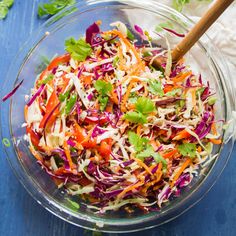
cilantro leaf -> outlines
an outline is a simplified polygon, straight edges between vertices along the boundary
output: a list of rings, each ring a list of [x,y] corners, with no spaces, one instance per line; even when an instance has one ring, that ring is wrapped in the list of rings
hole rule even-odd
[[[156,80],[149,80],[149,85],[148,89],[151,93],[155,95],[159,95],[161,98],[164,94],[164,91],[163,91],[161,82]]]
[[[153,155],[154,151],[152,146],[151,145],[147,145],[147,148],[136,155],[137,158],[143,161],[144,159]]]
[[[163,166],[166,167],[167,163],[167,161],[157,152],[156,152],[152,154],[153,157],[156,162],[158,163],[162,162]]]
[[[184,156],[189,156],[190,158],[194,158],[196,155],[196,144],[190,143],[184,143],[178,146],[178,150],[180,153],[181,154]]]
[[[1,3],[0,1],[0,19],[3,19],[7,16],[8,12],[8,7],[2,4]]]
[[[100,106],[100,110],[103,111],[104,111],[104,110],[106,107],[108,100],[108,96],[99,96],[98,99]]]
[[[154,102],[149,99],[150,98],[143,97],[139,97],[137,100],[136,104],[135,105],[137,111],[143,114],[147,114],[153,112],[155,110],[155,106]]]
[[[148,139],[147,138],[143,138],[138,135],[134,132],[130,131],[128,134],[128,138],[131,145],[132,144],[137,152],[139,152],[143,150],[148,142]]]
[[[109,82],[104,81],[99,79],[99,80],[96,81],[94,85],[95,88],[98,92],[99,93],[104,96],[104,95],[108,95],[109,91],[110,93],[112,89],[112,84]]]
[[[2,0],[2,3],[6,5],[8,8],[12,7],[13,3],[14,5],[14,0]]]
[[[65,50],[71,54],[71,56],[74,60],[83,61],[91,54],[92,50],[90,44],[86,43],[84,39],[82,38],[81,38],[78,40],[76,40],[72,37],[65,41]]]
[[[154,102],[152,102],[149,98],[143,97],[139,97],[136,102],[135,105],[135,110],[137,111],[131,111],[126,113],[124,116],[125,119],[133,123],[139,123],[143,124],[147,122],[147,114],[155,110],[155,106]]]
[[[143,124],[147,122],[147,120],[146,116],[141,113],[142,112],[131,111],[129,112],[127,112],[124,116],[125,119],[133,123],[139,123]]]
[[[113,67],[116,67],[119,60],[119,58],[120,57],[116,56],[113,61],[113,64],[112,62]]]
[[[2,19],[6,18],[7,14],[8,14],[9,8],[11,8],[14,2],[14,0],[3,0],[1,1],[0,2],[0,19]]]
[[[109,82],[108,82],[101,80],[97,80],[94,85],[95,88],[99,94],[98,100],[100,105],[100,110],[102,110],[103,111],[106,107],[108,100],[108,93],[111,92],[112,88],[112,84]]]
[[[142,161],[146,158],[152,156],[157,163],[158,163],[162,162],[165,168],[166,164],[167,166],[167,161],[157,152],[154,151],[153,147],[149,144],[148,144],[145,150],[144,150],[136,155],[136,157],[142,160]]]
[[[53,15],[59,12],[65,8],[65,7],[74,5],[76,2],[76,0],[49,0],[49,2],[44,4],[42,3],[38,5],[38,16],[41,17],[48,15]]]

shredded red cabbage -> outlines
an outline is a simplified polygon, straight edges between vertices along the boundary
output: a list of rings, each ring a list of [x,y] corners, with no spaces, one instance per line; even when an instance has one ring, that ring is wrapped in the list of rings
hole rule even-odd
[[[90,44],[91,46],[92,44],[93,39],[100,31],[100,29],[98,25],[96,24],[98,23],[94,23],[88,27],[86,31],[86,42]]]
[[[23,81],[23,79],[19,82],[20,83],[16,85],[14,89],[2,98],[3,103],[5,101],[16,93],[17,89],[22,85]]]

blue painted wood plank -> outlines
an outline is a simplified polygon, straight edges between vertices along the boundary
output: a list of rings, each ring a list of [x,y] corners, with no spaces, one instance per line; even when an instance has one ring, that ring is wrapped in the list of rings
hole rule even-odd
[[[218,235],[232,236],[236,235],[236,173],[235,169],[236,165],[236,147],[235,147],[231,158],[224,172],[214,187],[202,201],[183,215],[171,222],[157,228],[145,232],[146,235],[166,236],[187,235],[201,235],[207,236]],[[0,235],[9,236],[42,236],[61,236],[65,235],[74,236],[83,235],[83,230],[75,226],[69,224],[52,215],[35,202],[24,189],[15,177],[6,160],[0,144],[0,153],[1,157],[0,162]],[[41,0],[15,0],[15,4],[10,11],[6,20],[0,22],[0,87],[2,84],[10,63],[31,33],[45,21],[37,19],[36,13],[37,5]],[[144,232],[123,235],[142,236]]]

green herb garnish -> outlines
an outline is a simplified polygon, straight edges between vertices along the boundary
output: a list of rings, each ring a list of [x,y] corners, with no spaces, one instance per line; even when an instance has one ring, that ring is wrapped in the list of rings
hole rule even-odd
[[[14,2],[14,0],[3,0],[1,1],[0,2],[0,19],[2,19],[6,18],[7,14],[8,14],[9,8],[11,8]]]
[[[147,115],[155,110],[155,106],[154,102],[152,102],[149,98],[143,97],[139,97],[136,102],[135,105],[135,111],[131,111],[126,113],[124,116],[124,118],[130,122],[135,123],[139,123],[143,124],[147,122]]]
[[[189,156],[190,158],[194,158],[196,155],[196,144],[190,143],[184,143],[178,146],[178,150],[180,153],[181,154],[184,156]]]
[[[100,106],[100,110],[103,111],[106,107],[108,100],[108,95],[110,91],[111,93],[112,89],[112,84],[109,82],[108,82],[101,80],[97,80],[94,85],[95,88],[99,94],[98,99]]]
[[[72,37],[65,41],[65,50],[71,54],[71,56],[74,60],[83,61],[92,53],[92,49],[90,45],[91,44],[86,43],[84,39],[82,38],[81,38],[78,40],[76,40]]]
[[[68,6],[71,6],[75,4],[76,2],[76,0],[49,0],[49,2],[47,3],[40,3],[38,6],[38,16],[41,17],[47,16],[50,15],[50,16],[54,15],[62,10]]]
[[[149,83],[148,89],[152,94],[157,95],[161,97],[164,96],[164,91],[163,91],[161,82],[157,80],[151,80],[150,78]]]
[[[149,140],[147,138],[143,137],[141,137],[135,133],[130,131],[128,134],[128,136],[130,144],[134,146],[136,154],[136,158],[140,159],[140,160],[144,161],[145,158],[149,157],[153,157],[156,162],[158,163],[162,162],[165,167],[167,163],[166,161],[159,153],[154,151],[153,147],[149,144],[148,145]]]
[[[130,131],[128,134],[128,138],[130,143],[131,144],[133,145],[137,153],[138,152],[143,151],[145,149],[147,142],[148,144],[148,140],[147,138],[143,138],[138,135],[134,132]]]
[[[136,105],[135,103],[136,110],[142,113],[143,114],[148,114],[154,111],[155,110],[155,106],[154,102],[150,99],[145,97],[139,97],[137,100]]]

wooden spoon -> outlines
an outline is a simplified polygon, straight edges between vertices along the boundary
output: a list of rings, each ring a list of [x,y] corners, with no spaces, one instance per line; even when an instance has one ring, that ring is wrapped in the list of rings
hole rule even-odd
[[[191,30],[186,35],[175,47],[172,51],[172,59],[173,63],[175,63],[179,61],[192,47],[200,38],[207,30],[218,18],[229,6],[234,0],[217,0],[207,11]],[[153,67],[160,67],[160,66],[163,62],[163,58],[161,57],[157,57],[159,58],[154,59],[152,63]]]

